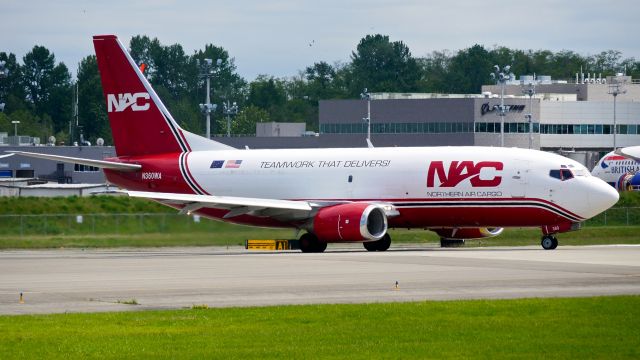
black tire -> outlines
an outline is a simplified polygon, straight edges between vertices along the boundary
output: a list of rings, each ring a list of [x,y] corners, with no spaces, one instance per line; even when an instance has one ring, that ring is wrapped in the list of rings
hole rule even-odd
[[[319,253],[321,253],[325,251],[327,247],[327,243],[325,242],[321,242],[319,240],[316,244],[316,247],[314,252]]]
[[[376,251],[377,251],[377,242],[375,241],[370,241],[368,242],[364,242],[363,245],[366,250],[371,252]]]
[[[384,251],[388,250],[391,244],[391,239],[389,234],[388,233],[384,235],[383,238],[377,241],[376,240],[377,246],[377,251]]]
[[[391,239],[389,234],[385,234],[381,239],[376,241],[364,242],[363,244],[364,248],[368,251],[385,251],[389,249],[391,243]]]
[[[316,250],[318,242],[318,240],[316,236],[310,233],[305,233],[300,237],[299,244],[300,250],[304,253],[309,253],[318,252],[314,250]]]
[[[545,235],[547,236],[543,236],[541,242],[541,246],[546,250],[551,250],[555,249],[556,246],[557,248],[557,239],[554,237],[550,235]]]

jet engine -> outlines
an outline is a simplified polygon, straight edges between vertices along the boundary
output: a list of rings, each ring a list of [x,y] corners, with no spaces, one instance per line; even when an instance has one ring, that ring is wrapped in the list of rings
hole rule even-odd
[[[430,229],[438,234],[441,238],[448,239],[472,239],[492,237],[499,235],[503,232],[504,228],[458,228],[460,229],[452,228],[444,228],[442,229]]]
[[[374,241],[379,240],[386,234],[388,227],[387,219],[384,209],[378,205],[366,203],[347,203],[328,207],[320,209],[313,219],[312,231],[321,242],[360,241]]]
[[[617,190],[621,192],[628,191],[640,191],[640,172],[635,173],[627,173],[622,175],[617,182],[616,185]]]

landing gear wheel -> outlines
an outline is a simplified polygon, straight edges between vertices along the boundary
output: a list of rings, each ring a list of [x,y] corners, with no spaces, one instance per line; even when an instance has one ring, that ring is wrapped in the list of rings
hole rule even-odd
[[[380,240],[368,242],[364,242],[363,244],[364,248],[368,251],[385,251],[389,248],[391,243],[391,239],[389,234],[385,234]]]
[[[558,241],[557,238],[551,235],[545,235],[544,237],[543,235],[541,242],[541,246],[546,250],[551,250],[556,249],[558,245]]]
[[[364,242],[363,245],[366,250],[371,252],[376,251],[377,251],[377,242],[375,241],[371,241],[369,242]]]
[[[300,238],[299,244],[300,250],[304,253],[320,253],[325,251],[328,243],[320,242],[316,236],[310,233],[304,233]]]
[[[377,241],[377,251],[385,251],[389,249],[391,243],[391,239],[389,234],[388,233],[384,235],[383,238]]]

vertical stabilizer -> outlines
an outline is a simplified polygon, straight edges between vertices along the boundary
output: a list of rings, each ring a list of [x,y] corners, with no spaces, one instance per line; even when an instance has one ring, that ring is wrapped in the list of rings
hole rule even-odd
[[[231,149],[231,147],[207,139],[188,132],[179,127],[127,51],[121,42],[113,35],[100,35],[93,37],[94,45],[105,99],[116,152],[118,156],[134,156],[200,150]]]

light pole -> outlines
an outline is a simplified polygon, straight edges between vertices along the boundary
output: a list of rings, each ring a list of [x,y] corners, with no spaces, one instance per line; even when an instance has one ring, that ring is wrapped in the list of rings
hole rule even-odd
[[[511,76],[510,69],[510,65],[504,66],[503,72],[500,71],[500,67],[498,65],[494,65],[494,72],[490,73],[490,77],[495,80],[497,84],[501,85],[501,103],[499,107],[499,111],[498,115],[500,116],[501,122],[500,120],[501,147],[504,147],[504,118],[506,115],[506,109],[504,103],[504,98],[505,86],[506,82]]]
[[[5,67],[6,62],[4,61],[0,61],[0,78],[2,78],[7,77],[9,72]],[[0,103],[0,112],[4,111],[5,105],[5,103]]]
[[[522,94],[529,96],[529,113],[525,115],[525,117],[528,121],[529,127],[529,149],[533,148],[532,147],[533,139],[533,132],[532,109],[532,98],[535,94],[535,84],[536,83],[533,82],[529,83],[528,88],[522,90]]]
[[[367,117],[362,119],[367,125],[367,143],[370,144],[371,138],[371,115],[370,108],[371,98],[370,93],[369,93],[367,88],[364,88],[363,92],[360,95],[362,100],[367,100]]]
[[[206,78],[206,103],[202,104],[199,104],[200,109],[206,116],[206,136],[209,140],[211,137],[211,128],[210,123],[211,117],[211,113],[216,111],[217,105],[210,102],[210,79],[214,74],[214,70],[212,67],[212,59],[205,58],[204,63],[201,67],[200,77]],[[216,64],[219,67],[222,61],[221,59],[217,59]]]
[[[18,133],[17,131],[17,127],[19,123],[20,125],[20,121],[15,120],[10,122],[13,124],[14,124],[14,135],[16,138],[16,142],[17,140]]]
[[[626,90],[620,88],[623,86],[616,80],[609,85],[609,89],[608,93],[612,95],[614,100],[613,105],[613,150],[615,151],[617,148],[617,133],[616,110],[616,99],[618,95],[626,93]]]
[[[231,106],[229,100],[226,100],[223,104],[223,112],[226,116],[227,118],[227,137],[231,137],[230,136],[231,121],[230,116],[233,115],[235,116],[238,112],[238,107],[236,102],[234,102]]]

